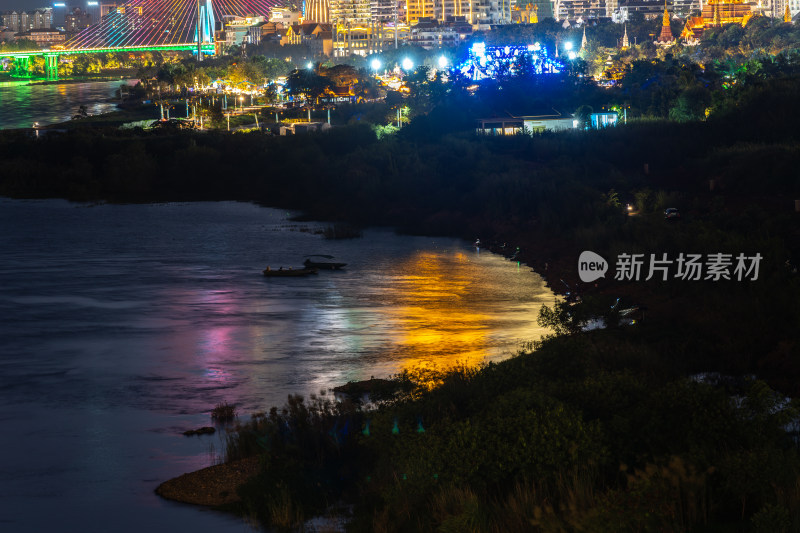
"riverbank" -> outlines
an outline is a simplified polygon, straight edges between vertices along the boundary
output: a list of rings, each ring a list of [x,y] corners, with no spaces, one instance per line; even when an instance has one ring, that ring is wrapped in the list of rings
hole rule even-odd
[[[256,456],[249,458],[211,466],[200,470],[184,474],[161,483],[155,490],[156,494],[166,499],[191,504],[217,508],[242,501],[237,492],[238,488],[257,475],[260,470],[260,458]]]
[[[369,414],[352,405],[291,398],[285,408],[246,422],[225,451],[228,461],[261,456],[265,468],[240,487],[236,511],[267,524],[291,527],[338,501],[354,502],[354,531],[437,530],[478,523],[477,530],[528,531],[532,525],[600,531],[739,526],[800,519],[800,499],[794,496],[800,461],[787,425],[798,413],[783,398],[798,395],[798,337],[800,282],[791,265],[800,252],[800,221],[793,202],[798,182],[788,170],[798,165],[797,138],[791,117],[799,101],[770,97],[785,113],[766,122],[759,105],[741,106],[735,116],[698,123],[643,123],[597,132],[571,132],[506,138],[475,136],[469,133],[433,134],[425,117],[383,140],[368,126],[341,128],[335,134],[288,138],[210,133],[137,135],[133,157],[129,136],[82,136],[83,150],[106,155],[75,174],[58,166],[76,147],[54,138],[47,146],[57,163],[41,174],[10,173],[0,184],[1,192],[25,197],[46,194],[124,202],[231,198],[302,210],[317,219],[396,227],[407,233],[453,235],[483,242],[536,267],[556,290],[579,293],[582,303],[569,307],[557,306],[542,318],[561,334],[512,359],[480,369],[458,368],[448,372],[410,371],[397,378],[404,392]],[[606,277],[585,283],[578,280],[577,255],[589,249],[609,261]],[[680,274],[681,257],[699,252],[703,266],[730,258],[726,278],[705,270],[696,280]],[[9,165],[21,169],[40,152],[42,144],[16,142]],[[647,311],[632,327],[622,324],[612,308],[618,298]],[[616,280],[616,259],[641,253],[641,270]],[[734,271],[734,257],[762,258],[757,271]],[[581,321],[602,317],[607,328],[582,333]],[[663,277],[649,267],[656,258],[669,274]],[[679,208],[680,220],[665,218],[664,208]],[[636,216],[629,216],[626,204],[636,205]]]
[[[89,75],[65,77],[53,80],[44,78],[22,77],[17,77],[7,73],[0,73],[0,83],[9,82],[32,85],[59,85],[80,83],[93,82],[99,82],[136,79],[137,69],[118,69],[108,72]]]

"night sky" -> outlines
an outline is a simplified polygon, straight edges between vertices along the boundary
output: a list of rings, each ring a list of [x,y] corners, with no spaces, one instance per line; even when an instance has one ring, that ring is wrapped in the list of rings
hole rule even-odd
[[[37,8],[44,7],[52,7],[53,2],[45,0],[0,0],[0,12],[13,11],[31,11]],[[64,2],[70,7],[81,7],[85,9],[86,0],[74,0]]]

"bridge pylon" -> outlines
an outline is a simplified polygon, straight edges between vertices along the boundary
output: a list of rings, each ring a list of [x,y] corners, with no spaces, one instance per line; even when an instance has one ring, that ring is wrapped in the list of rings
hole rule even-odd
[[[27,75],[29,75],[30,67],[30,56],[16,56],[15,59],[15,65],[17,72],[23,72]]]
[[[44,54],[45,62],[45,72],[47,80],[58,80],[58,68],[59,56],[56,54]]]
[[[197,45],[197,60],[202,62],[203,58],[202,44],[214,43],[214,36],[215,20],[213,8],[211,0],[197,0],[197,21],[195,35],[195,41]]]

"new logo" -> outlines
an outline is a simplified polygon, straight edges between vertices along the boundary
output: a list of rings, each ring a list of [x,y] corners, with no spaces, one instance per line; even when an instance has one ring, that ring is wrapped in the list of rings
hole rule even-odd
[[[608,269],[608,262],[601,256],[591,251],[584,251],[579,255],[578,266],[578,271],[580,280],[587,283],[592,282],[604,276]]]

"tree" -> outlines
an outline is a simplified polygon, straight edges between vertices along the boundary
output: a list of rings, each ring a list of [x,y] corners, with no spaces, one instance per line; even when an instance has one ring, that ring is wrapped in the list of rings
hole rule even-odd
[[[589,129],[592,127],[591,116],[593,112],[593,107],[586,105],[582,105],[575,111],[575,115],[577,119],[578,119],[582,129]]]
[[[315,100],[324,94],[326,89],[330,88],[331,82],[328,78],[321,76],[310,69],[295,69],[289,76],[287,80],[286,87],[289,94],[295,97],[302,96],[309,100]]]
[[[711,103],[711,95],[709,91],[700,85],[696,85],[681,92],[677,99],[676,104],[670,111],[669,115],[671,119],[679,121],[701,120],[705,118],[705,112]]]

